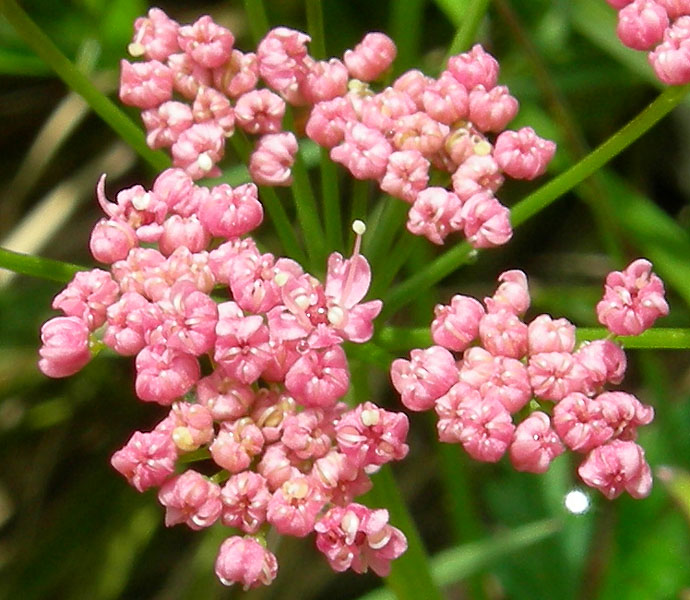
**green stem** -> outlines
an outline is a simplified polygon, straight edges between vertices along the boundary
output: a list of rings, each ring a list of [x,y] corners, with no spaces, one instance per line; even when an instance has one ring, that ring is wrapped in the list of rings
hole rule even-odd
[[[324,148],[320,148],[321,174],[321,189],[323,201],[323,210],[325,226],[325,232],[328,248],[342,252],[344,248],[342,222],[339,187],[337,169],[335,164],[330,159],[328,150]]]
[[[407,261],[410,255],[414,252],[427,241],[416,236],[411,236],[404,230],[399,237],[395,245],[387,256],[385,261],[377,271],[373,271],[373,280],[370,295],[375,298],[379,298],[388,290],[396,275]],[[384,304],[384,313],[386,308]]]
[[[480,25],[485,15],[488,8],[489,0],[471,0],[468,9],[464,16],[462,23],[455,36],[448,51],[448,57],[468,50],[475,39]]]
[[[143,132],[136,124],[107,97],[99,91],[83,73],[74,66],[14,0],[0,0],[0,11],[27,45],[43,60],[48,64],[70,89],[82,96],[93,111],[97,114],[128,144],[147,162],[157,171],[161,171],[170,166],[170,159],[161,151],[151,150],[146,144]]]
[[[627,349],[690,349],[690,328],[657,328],[655,329],[650,329],[637,336],[616,336],[614,340]],[[609,331],[603,328],[578,328],[576,332],[578,341],[592,340],[606,338],[611,335]]]
[[[397,233],[407,237],[403,227],[407,216],[408,206],[397,198],[385,197],[385,204],[378,219],[369,228],[369,234],[363,247],[363,251],[371,264],[373,273],[388,268],[382,263],[387,263],[391,256],[390,252]]]
[[[412,348],[421,348],[430,346],[432,343],[430,331],[429,327],[409,328],[386,326],[379,329],[375,339],[377,345],[389,351],[396,352],[408,351]]]
[[[310,54],[317,59],[326,59],[326,52],[322,6],[322,0],[306,0],[306,12],[308,31],[311,38],[310,47]]]
[[[391,37],[396,41],[397,53],[394,65],[395,73],[399,74],[411,68],[420,55],[419,48],[421,33],[424,29],[424,11],[426,3],[424,0],[407,0],[403,2],[395,2],[391,4],[391,10],[390,27]]]
[[[367,222],[367,207],[370,190],[369,181],[365,180],[361,180],[353,179],[352,200],[349,225],[358,219]],[[351,247],[354,239],[352,231],[350,229],[347,246]]]
[[[636,117],[626,125],[571,168],[547,183],[518,203],[511,210],[511,219],[513,227],[517,227],[542,210],[586,179],[646,132],[683,100],[690,89],[689,85],[668,88],[653,102]],[[384,299],[384,318],[414,299],[420,290],[432,286],[470,259],[473,251],[468,242],[463,242],[440,256],[429,265],[427,269],[416,274],[392,290],[388,297]]]
[[[0,269],[4,269],[21,274],[63,283],[69,282],[77,272],[88,269],[82,266],[55,260],[20,253],[5,249],[0,247]]]
[[[249,28],[254,42],[258,44],[269,29],[269,24],[264,5],[261,0],[244,0],[244,10]]]

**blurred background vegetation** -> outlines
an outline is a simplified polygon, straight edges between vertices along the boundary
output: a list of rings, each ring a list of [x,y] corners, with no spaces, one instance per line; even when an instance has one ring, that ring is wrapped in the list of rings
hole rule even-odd
[[[8,598],[169,599],[225,598],[354,599],[382,585],[376,577],[332,573],[309,540],[283,540],[278,551],[280,575],[272,587],[247,593],[219,585],[213,573],[213,560],[224,533],[221,527],[203,533],[166,527],[153,491],[139,495],[108,465],[110,456],[136,429],[147,430],[161,418],[161,409],[134,400],[132,362],[104,355],[67,380],[47,380],[36,368],[39,327],[52,313],[50,303],[60,284],[0,273],[0,596]],[[638,502],[625,496],[611,503],[585,488],[592,505],[584,515],[571,515],[564,509],[564,495],[579,486],[572,457],[562,455],[544,476],[515,473],[505,460],[495,466],[469,462],[459,448],[437,444],[432,419],[413,414],[409,458],[395,469],[396,477],[450,599],[690,598],[690,357],[687,351],[629,350],[629,373],[622,387],[655,407],[657,418],[640,436],[657,479],[651,497]],[[482,297],[493,290],[498,272],[517,267],[529,273],[534,299],[531,315],[543,312],[566,317],[581,326],[595,326],[594,308],[606,273],[639,256],[648,256],[667,283],[671,312],[662,327],[690,325],[690,99],[596,175],[519,228],[507,247],[484,253],[396,314],[391,321],[408,327],[429,324],[433,305],[459,292]],[[109,191],[137,183],[149,185],[156,174],[70,91],[0,17],[0,179],[0,246],[90,266],[87,244],[90,228],[100,216],[93,194],[98,175],[107,171]],[[475,36],[501,61],[501,80],[522,103],[514,128],[528,124],[560,145],[550,173],[558,174],[611,135],[658,95],[659,89],[643,55],[624,49],[615,38],[615,15],[603,0],[491,0]],[[486,4],[473,0],[323,1],[327,53],[338,57],[370,30],[386,31],[400,46],[396,74],[413,66],[435,76],[468,9]],[[21,5],[50,38],[103,92],[114,95],[133,20],[150,8],[144,0],[27,0]],[[207,12],[234,31],[239,49],[252,50],[251,28],[240,0],[218,2],[162,2],[158,5],[183,24]],[[384,370],[353,358],[354,390],[390,407],[397,407]],[[304,3],[296,0],[266,0],[269,24],[306,29]],[[399,278],[415,273],[440,251],[402,231],[413,248]],[[500,194],[504,203],[515,204],[538,184],[506,183]],[[376,213],[377,199],[371,190],[369,213]],[[268,231],[262,241],[274,245]]]

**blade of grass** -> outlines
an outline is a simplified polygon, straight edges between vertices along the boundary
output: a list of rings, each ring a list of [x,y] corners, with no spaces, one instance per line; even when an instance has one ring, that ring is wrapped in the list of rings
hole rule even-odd
[[[63,283],[69,282],[78,271],[87,270],[86,267],[36,256],[32,256],[5,249],[0,247],[0,269],[4,269],[16,273]]]
[[[425,0],[407,0],[403,2],[394,2],[391,6],[391,14],[389,24],[390,35],[396,43],[397,49],[397,55],[394,64],[395,73],[400,74],[410,69],[418,58],[421,34],[424,29],[424,17]]]
[[[325,42],[322,4],[321,0],[306,0],[306,14],[309,34],[311,38],[310,47],[310,54],[317,59],[325,59],[327,56]]]
[[[462,14],[462,21],[458,30],[449,48],[446,58],[468,50],[475,39],[479,28],[488,8],[489,0],[470,0],[467,5],[466,11]]]
[[[170,159],[164,152],[151,150],[146,144],[143,131],[132,122],[127,115],[116,106],[109,98],[99,91],[93,83],[67,59],[57,47],[29,17],[14,0],[0,0],[0,10],[19,35],[32,50],[51,67],[70,89],[82,96],[92,109],[97,114],[156,171],[162,171],[170,166]]]
[[[258,44],[269,29],[269,23],[262,0],[243,0],[244,10],[249,28],[254,42]]]

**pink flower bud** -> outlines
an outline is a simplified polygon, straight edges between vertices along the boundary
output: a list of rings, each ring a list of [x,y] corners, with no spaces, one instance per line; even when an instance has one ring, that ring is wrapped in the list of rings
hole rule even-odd
[[[136,292],[126,292],[121,297],[119,301],[109,307],[107,311],[107,327],[103,337],[104,343],[120,354],[128,356],[136,354],[146,346],[153,331],[162,324],[162,313],[158,305],[150,303],[145,297]]]
[[[627,364],[625,353],[618,345],[609,340],[595,340],[581,346],[574,356],[587,372],[587,381],[584,389],[589,392],[594,392],[608,382],[619,385],[624,376]]]
[[[204,123],[196,124],[183,132],[172,147],[173,163],[176,167],[182,168],[194,179],[215,176],[221,172],[214,166],[222,157],[224,152],[225,136],[222,128],[213,122]]]
[[[448,70],[459,83],[465,86],[468,91],[480,85],[489,90],[493,88],[496,84],[498,76],[499,68],[498,62],[477,43],[470,52],[451,57],[448,62]]]
[[[234,133],[235,119],[234,111],[229,101],[225,95],[212,88],[204,86],[200,86],[194,101],[192,109],[193,118],[195,122],[200,123],[208,121],[212,121],[222,129],[226,137],[230,137]]]
[[[259,75],[258,63],[256,54],[252,53],[243,53],[237,49],[233,49],[229,60],[224,64],[213,70],[213,83],[216,88],[229,97],[235,99],[248,92],[254,89],[258,83]]]
[[[173,85],[175,90],[187,99],[192,100],[195,98],[200,86],[210,86],[212,82],[212,72],[195,61],[187,53],[177,53],[169,56],[167,62],[168,67],[172,70]]]
[[[442,245],[447,235],[462,228],[461,210],[462,204],[459,198],[452,192],[440,187],[429,187],[419,192],[408,214],[407,228],[411,233],[424,236],[435,244]]]
[[[539,138],[531,127],[524,127],[517,131],[503,131],[497,138],[493,154],[496,161],[506,174],[513,178],[531,180],[544,173],[556,150],[556,144],[552,141]]]
[[[351,103],[346,98],[338,97],[331,100],[318,103],[311,110],[305,129],[307,136],[321,146],[330,149],[342,142],[345,135],[346,124],[351,121],[356,121],[356,115]]]
[[[385,175],[380,182],[380,189],[391,195],[412,204],[420,191],[425,189],[428,183],[430,163],[425,159],[421,153],[415,150],[393,152],[389,157]]]
[[[307,409],[299,413],[286,416],[282,424],[283,431],[281,441],[291,452],[294,456],[302,460],[315,459],[325,456],[331,448],[332,442],[330,429],[325,412],[318,409]]]
[[[182,402],[175,402],[172,407],[169,417],[172,423],[171,436],[178,449],[185,452],[191,452],[212,441],[215,434],[212,413],[207,407],[201,404]]]
[[[486,314],[482,317],[479,326],[479,335],[484,348],[496,356],[504,356],[519,359],[526,355],[528,343],[528,327],[513,313],[505,310]]]
[[[38,352],[41,358],[37,364],[42,373],[49,377],[58,378],[65,377],[75,374],[91,360],[91,354],[89,346],[89,329],[83,320],[77,317],[72,316],[68,317],[55,317],[44,323],[41,329],[41,337],[42,345]]]
[[[140,492],[162,484],[174,471],[177,455],[177,450],[169,434],[165,432],[155,430],[149,433],[135,432],[125,446],[113,454],[111,461],[112,466],[125,477],[132,486]]]
[[[514,117],[517,113],[519,105],[517,99],[510,95],[507,87],[503,86],[494,87],[487,91],[482,85],[473,89],[469,95],[469,119],[481,132],[501,132]]]
[[[448,125],[437,122],[424,112],[418,112],[396,119],[392,127],[393,136],[392,143],[396,150],[416,150],[428,158],[442,149],[449,131]]]
[[[569,352],[549,352],[531,355],[528,364],[528,371],[531,385],[536,396],[546,400],[559,401],[570,393],[584,389],[587,375],[585,370]]]
[[[196,213],[199,203],[199,199],[205,195],[206,188],[202,188],[196,187],[188,174],[181,169],[166,169],[155,179],[152,190],[153,195],[155,196],[166,205],[169,212],[185,217],[189,217]]]
[[[260,74],[269,86],[285,97],[289,97],[293,100],[299,100],[298,88],[308,69],[306,63],[307,47],[310,37],[299,31],[283,27],[279,27],[271,30],[257,46],[257,56]]]
[[[484,300],[488,312],[498,312],[502,310],[508,310],[518,315],[524,314],[530,306],[530,298],[527,278],[524,272],[520,270],[510,270],[502,273],[497,279],[501,283],[492,297]]]
[[[336,401],[346,393],[349,386],[349,375],[346,356],[341,346],[336,345],[320,350],[311,350],[299,358],[290,368],[285,377],[285,387],[293,396],[298,403],[306,407],[317,407],[326,408],[334,405]]]
[[[238,99],[235,108],[235,117],[238,126],[248,133],[260,135],[280,132],[282,128],[282,121],[285,111],[285,101],[268,89],[248,91]]]
[[[662,40],[665,31],[669,25],[669,19],[664,7],[654,0],[635,0],[620,10],[618,14],[617,35],[624,45],[637,50],[649,50]]]
[[[193,530],[199,530],[211,526],[220,516],[222,505],[220,499],[220,487],[215,483],[209,481],[196,471],[188,470],[182,474],[172,478],[165,482],[159,491],[158,498],[161,504],[166,507],[165,523],[168,528],[179,523],[184,523]]]
[[[135,384],[137,396],[142,400],[168,405],[191,389],[200,377],[200,365],[194,356],[160,345],[146,347],[137,354],[136,361],[136,369],[137,373]]]
[[[292,131],[283,133],[268,134],[261,137],[251,155],[249,165],[249,171],[252,178],[258,185],[277,186],[289,186],[292,182],[292,173],[291,168],[294,163],[298,147],[297,141]]]
[[[665,9],[669,19],[675,20],[683,16],[690,15],[690,0],[656,0],[657,4]]]
[[[234,422],[224,422],[209,449],[214,462],[219,466],[233,473],[238,473],[248,468],[253,458],[261,453],[265,442],[260,430],[250,418],[244,418]]]
[[[510,210],[504,206],[491,194],[487,192],[480,192],[471,196],[463,205],[460,214],[464,224],[464,232],[470,244],[475,248],[485,248],[498,246],[506,243],[512,238],[512,228],[510,222]]]
[[[125,222],[114,219],[102,219],[97,222],[92,231],[89,243],[89,247],[94,259],[102,263],[111,264],[120,260],[124,260],[131,249],[139,244],[134,229]]]
[[[142,111],[141,116],[147,131],[146,141],[148,146],[154,149],[172,146],[182,133],[194,123],[192,111],[188,105],[178,101],[167,101],[157,107]]]
[[[223,585],[229,586],[239,582],[245,591],[263,585],[270,585],[277,575],[278,564],[274,555],[253,538],[233,536],[225,540],[221,546],[215,564],[215,573]]]
[[[124,60],[120,62],[121,72],[119,97],[123,103],[143,109],[150,109],[172,99],[173,73],[168,67],[156,60],[133,64]]]
[[[453,185],[454,189],[461,199],[466,200],[482,188],[488,191],[495,192],[500,188],[503,183],[504,179],[498,164],[490,154],[484,155],[473,153],[463,161],[454,173],[452,177]],[[479,187],[472,187],[468,186],[468,182],[476,183]],[[465,190],[475,190],[468,194]]]
[[[460,352],[466,349],[477,337],[479,333],[479,323],[485,312],[483,307],[476,299],[456,294],[451,300],[450,306],[438,304],[434,309],[435,318],[431,325],[432,338],[435,343],[452,351]]]
[[[283,483],[274,493],[268,505],[267,512],[267,519],[276,529],[280,534],[301,537],[308,535],[313,529],[318,514],[325,504],[325,500],[315,480],[309,477],[301,476],[296,476]]]
[[[265,521],[267,506],[271,496],[265,478],[258,474],[251,471],[243,471],[232,476],[221,490],[222,510],[222,521],[225,526],[237,528],[246,533],[256,533]]]
[[[134,23],[134,35],[132,43],[128,47],[129,53],[135,57],[143,56],[148,59],[163,61],[171,54],[180,51],[177,41],[178,23],[171,19],[161,10],[157,8],[150,8],[147,17],[138,17]]]
[[[535,411],[517,426],[510,448],[510,457],[512,465],[519,471],[525,471],[535,473],[543,473],[547,471],[552,460],[565,451],[557,435],[551,427],[549,417],[543,412]]]
[[[680,85],[690,82],[690,43],[687,42],[690,38],[690,17],[682,16],[666,31],[663,42],[656,47],[648,56],[649,61],[659,79],[667,85]]]
[[[585,453],[605,443],[613,437],[614,431],[603,415],[603,404],[578,392],[566,395],[554,408],[553,417],[553,424],[556,431],[567,447],[575,451]]]
[[[204,15],[193,24],[180,27],[178,31],[178,41],[180,48],[199,64],[210,69],[219,67],[229,59],[234,42],[234,36],[229,30],[214,23],[210,16]]]
[[[337,59],[333,58],[328,61],[318,61],[310,65],[300,89],[306,101],[310,104],[315,104],[319,102],[331,100],[336,97],[342,96],[347,92],[348,74],[347,69],[343,63]]]
[[[424,110],[423,99],[423,94],[426,89],[434,80],[428,77],[418,70],[413,69],[406,72],[393,82],[393,89],[404,93],[413,100],[418,110]]]
[[[215,370],[212,374],[199,380],[196,389],[197,399],[199,403],[208,408],[214,420],[222,421],[238,419],[247,415],[255,397],[254,392],[249,386],[242,384],[224,375],[221,370]]]
[[[395,43],[383,33],[373,32],[367,34],[353,50],[347,50],[344,55],[344,61],[351,76],[362,81],[372,81],[378,78],[392,63],[397,53]]]
[[[608,425],[612,428],[614,437],[627,440],[635,440],[637,427],[651,423],[654,417],[654,411],[652,407],[643,404],[634,396],[625,392],[615,391],[600,394],[595,400],[602,406],[602,415]]]
[[[331,149],[330,156],[333,161],[343,164],[356,179],[380,179],[385,173],[389,157],[393,150],[383,134],[360,123],[349,122],[345,128],[344,141]]]
[[[645,459],[644,450],[634,442],[615,440],[607,444],[593,449],[578,469],[578,473],[585,483],[590,486],[598,489],[609,499],[614,499],[625,490],[634,498],[643,498],[650,494],[652,483],[651,470]]]
[[[437,121],[450,125],[459,120],[467,118],[469,101],[467,89],[455,79],[451,73],[444,71],[438,80],[427,86],[422,96],[423,105],[426,112]]]
[[[119,293],[119,287],[108,272],[98,269],[94,269],[90,271],[81,271],[76,273],[66,288],[55,297],[52,304],[53,309],[62,310],[66,316],[77,317],[86,324],[91,331],[97,329],[106,321],[106,309],[117,301]]]
[[[544,314],[536,317],[528,326],[528,342],[530,355],[545,352],[572,352],[575,344],[575,326],[567,320],[563,318],[554,320],[548,315]]]
[[[158,241],[160,252],[166,256],[171,255],[175,249],[182,246],[187,248],[192,252],[200,252],[207,246],[210,240],[210,235],[196,216],[188,217],[182,217],[178,215],[172,215],[163,223],[163,232]]]
[[[214,236],[226,238],[234,238],[248,233],[260,225],[263,219],[263,209],[258,197],[258,190],[254,184],[244,184],[234,189],[225,183],[212,188],[210,194],[201,201],[198,214],[201,222],[208,231]]]

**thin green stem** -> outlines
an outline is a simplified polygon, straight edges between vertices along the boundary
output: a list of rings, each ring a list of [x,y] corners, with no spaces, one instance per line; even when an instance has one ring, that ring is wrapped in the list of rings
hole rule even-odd
[[[670,87],[636,117],[626,125],[571,168],[544,185],[514,206],[511,211],[511,219],[513,227],[517,227],[542,210],[586,179],[646,132],[683,100],[690,89],[690,85]],[[433,261],[427,269],[414,275],[392,290],[384,300],[384,318],[414,299],[420,290],[433,285],[471,259],[473,251],[468,243],[464,242],[456,246]]]
[[[321,174],[321,188],[323,203],[323,209],[326,239],[329,249],[343,252],[344,246],[338,175],[336,166],[330,159],[328,150],[324,148],[320,148]]]
[[[390,32],[397,45],[397,53],[394,65],[395,73],[399,74],[411,68],[419,56],[419,45],[421,34],[424,29],[423,15],[424,17],[425,0],[408,0],[391,3]]]
[[[430,331],[429,327],[409,328],[386,326],[379,329],[375,339],[376,344],[383,348],[390,351],[397,352],[407,351],[412,348],[426,347],[432,344]]]
[[[254,42],[258,44],[269,29],[269,23],[265,9],[262,0],[243,0],[244,10],[249,28]]]
[[[408,206],[397,198],[385,197],[385,204],[379,218],[370,229],[369,234],[364,245],[364,252],[371,264],[374,273],[386,268],[382,263],[390,258],[390,251],[395,239],[396,234],[405,235],[403,228],[407,214]]]
[[[77,272],[88,269],[82,266],[64,262],[16,252],[0,247],[0,269],[4,269],[21,274],[63,283],[69,282]]]
[[[306,0],[306,12],[308,31],[311,38],[310,47],[310,54],[317,59],[323,59],[327,57],[326,52],[323,15],[322,6],[322,0]]]
[[[486,13],[489,4],[489,0],[471,0],[460,27],[457,32],[452,42],[447,55],[449,57],[469,49],[472,43],[475,39],[480,25]]]
[[[366,180],[353,180],[352,199],[349,224],[351,224],[358,219],[367,222],[367,208],[370,189],[370,182]],[[354,238],[351,230],[348,239],[348,246],[351,246]]]
[[[82,96],[92,110],[102,118],[114,131],[158,172],[170,166],[170,159],[161,151],[151,150],[146,144],[143,132],[136,124],[107,97],[99,91],[83,73],[73,65],[36,24],[29,17],[14,0],[0,0],[0,10],[17,33],[34,52],[51,67],[70,89]]]
[[[396,275],[407,261],[410,255],[416,251],[426,240],[413,236],[412,237],[404,230],[399,237],[395,245],[386,257],[385,261],[381,261],[378,271],[373,271],[373,280],[371,290],[371,297],[380,297],[388,290]]]
[[[616,336],[615,339],[621,346],[627,349],[690,349],[690,328],[655,328],[646,331],[637,336]],[[609,331],[603,328],[578,328],[576,331],[578,340],[583,341],[607,338],[611,335]]]

